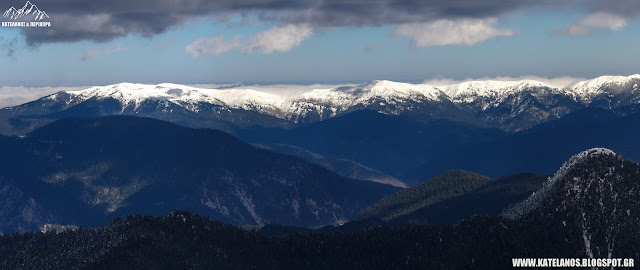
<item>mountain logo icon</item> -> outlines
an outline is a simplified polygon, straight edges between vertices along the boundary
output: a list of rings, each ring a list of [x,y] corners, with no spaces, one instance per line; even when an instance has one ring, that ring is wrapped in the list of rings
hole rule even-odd
[[[40,10],[37,6],[33,4],[28,0],[23,7],[19,9],[17,9],[13,6],[7,10],[3,14],[3,18],[11,20],[17,20],[23,18],[28,18],[32,16],[32,21],[40,21],[49,17],[45,11]]]

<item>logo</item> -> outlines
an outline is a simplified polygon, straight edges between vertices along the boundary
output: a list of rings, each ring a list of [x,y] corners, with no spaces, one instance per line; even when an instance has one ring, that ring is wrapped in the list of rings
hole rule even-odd
[[[46,12],[41,10],[35,5],[28,0],[23,7],[19,9],[17,9],[13,6],[7,10],[3,14],[3,18],[11,21],[2,21],[2,27],[51,27],[51,23],[48,21],[42,21],[49,18]]]

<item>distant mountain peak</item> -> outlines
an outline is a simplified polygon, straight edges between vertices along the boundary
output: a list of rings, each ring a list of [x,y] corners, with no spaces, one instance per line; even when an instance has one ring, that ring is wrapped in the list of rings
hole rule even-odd
[[[632,91],[640,91],[640,73],[628,76],[602,76],[592,79],[578,82],[570,87],[571,91],[588,103],[596,96],[604,94],[608,92],[623,92],[628,91],[628,88],[624,88],[625,84],[634,83],[631,87]]]
[[[459,102],[468,103],[475,102],[477,98],[489,98],[498,102],[507,96],[513,94],[529,89],[552,89],[558,91],[562,91],[562,89],[539,81],[531,80],[505,81],[488,80],[486,81],[469,81],[442,87],[443,91],[455,102]]]
[[[640,79],[640,74],[634,74],[629,76],[609,76],[611,75],[602,76],[591,79],[578,82],[571,86],[571,88],[592,87],[599,87],[605,84],[622,84],[630,81],[635,79],[636,80]]]
[[[432,100],[440,100],[441,90],[433,86],[424,84],[415,84],[382,80],[375,80],[365,84],[352,87],[352,89],[360,91],[353,91],[353,93],[360,93],[354,96],[361,99],[372,98],[380,98],[385,99],[402,97],[403,98],[408,98],[422,96]]]
[[[583,162],[588,159],[597,158],[601,156],[606,156],[617,155],[615,152],[609,149],[605,148],[591,148],[575,155],[570,158],[570,160],[563,165],[563,168],[570,168],[576,164]]]

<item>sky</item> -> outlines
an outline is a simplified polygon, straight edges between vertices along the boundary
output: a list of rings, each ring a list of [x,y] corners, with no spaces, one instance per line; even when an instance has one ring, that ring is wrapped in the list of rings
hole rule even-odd
[[[628,75],[640,73],[640,54],[637,49],[640,39],[640,1],[628,0],[608,1],[486,0],[347,0],[216,0],[152,0],[140,1],[32,0],[39,10],[46,12],[52,27],[0,27],[0,100],[0,105],[12,103],[63,87],[68,88],[124,82],[198,84],[221,83],[244,84],[269,84],[356,83],[379,79],[408,82],[461,80],[469,78],[591,78],[603,75]],[[1,11],[24,6],[24,0],[0,0]],[[34,21],[26,16],[16,21]],[[5,16],[2,21],[14,21]]]

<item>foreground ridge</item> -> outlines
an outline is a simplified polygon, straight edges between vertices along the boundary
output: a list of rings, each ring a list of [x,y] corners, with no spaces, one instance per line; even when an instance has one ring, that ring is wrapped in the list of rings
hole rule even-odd
[[[407,225],[394,227],[368,224],[350,231],[312,230],[293,230],[283,235],[269,237],[261,232],[268,226],[238,228],[183,211],[174,211],[163,217],[130,215],[125,219],[116,218],[107,225],[94,228],[80,228],[75,230],[38,232],[0,236],[0,269],[66,269],[89,268],[95,269],[150,268],[182,269],[186,268],[279,269],[285,268],[336,269],[443,268],[483,268],[496,269],[511,268],[511,258],[639,258],[640,250],[637,244],[640,239],[637,225],[640,220],[640,195],[636,192],[640,186],[640,164],[624,158],[607,149],[595,148],[576,155],[563,165],[539,205],[520,218],[512,219],[502,217],[474,216],[453,225]]]
[[[573,170],[582,163],[587,162],[592,159],[597,159],[600,157],[614,156],[620,158],[616,153],[609,149],[605,148],[593,148],[584,151],[571,157],[568,161],[564,163],[558,171],[544,183],[542,188],[538,191],[534,193],[526,199],[506,209],[502,214],[505,217],[512,219],[518,219],[530,213],[538,208],[544,200],[546,200],[550,194],[556,187],[558,182],[564,178]]]

